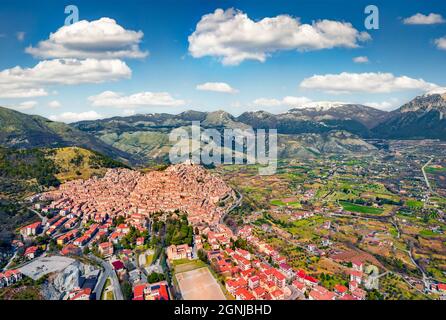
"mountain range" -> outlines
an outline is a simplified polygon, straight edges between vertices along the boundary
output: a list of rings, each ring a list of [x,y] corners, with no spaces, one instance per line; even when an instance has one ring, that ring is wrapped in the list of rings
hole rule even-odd
[[[121,150],[114,148],[95,137],[95,136],[77,129],[73,126],[68,125],[64,123],[52,121],[40,116],[23,114],[17,111],[6,108],[0,107],[0,146],[7,148],[21,148],[28,149],[32,148],[49,147],[77,146],[93,150],[118,160],[131,163],[135,161],[132,156]]]
[[[173,128],[189,127],[192,121],[200,121],[202,128],[214,128],[220,130],[227,128],[277,129],[279,134],[279,154],[284,156],[311,155],[326,153],[368,152],[376,148],[363,140],[369,138],[392,139],[437,139],[446,140],[446,93],[438,91],[419,96],[392,112],[388,112],[357,104],[327,103],[314,103],[310,106],[292,109],[285,113],[275,114],[264,111],[246,112],[236,117],[224,111],[205,112],[195,111],[188,111],[175,115],[165,113],[157,114],[144,114],[73,123],[69,125],[51,121],[42,117],[27,115],[5,108],[0,108],[0,146],[17,148],[77,146],[93,150],[129,164],[140,164],[155,160],[166,160],[170,144],[167,136]]]

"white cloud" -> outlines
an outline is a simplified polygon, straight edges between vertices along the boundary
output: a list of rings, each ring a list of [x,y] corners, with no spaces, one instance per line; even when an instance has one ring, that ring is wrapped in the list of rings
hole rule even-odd
[[[445,23],[446,21],[440,14],[431,13],[428,15],[426,15],[419,13],[416,14],[410,17],[404,19],[403,22],[404,24],[413,25],[427,25]]]
[[[388,101],[376,102],[369,102],[363,103],[364,105],[372,107],[376,109],[387,111],[390,111],[395,109],[399,107],[400,104],[398,99],[394,98],[393,98]]]
[[[22,31],[16,33],[17,40],[21,42],[24,41],[26,33]]]
[[[127,96],[121,94],[116,92],[110,91],[106,91],[94,96],[91,96],[87,99],[91,102],[92,106],[101,107],[110,107],[127,108],[132,107],[155,106],[170,106],[172,107],[181,106],[186,103],[182,100],[178,100],[172,97],[169,93],[165,92],[143,92],[137,93]]]
[[[55,100],[51,101],[48,104],[49,107],[52,108],[57,108],[61,107],[61,103],[59,101]]]
[[[74,58],[83,59],[87,58],[104,59],[127,58],[142,58],[147,56],[149,52],[142,52],[138,46],[144,34],[140,31],[126,30],[112,19],[105,17],[91,22],[85,20],[79,21],[71,25],[61,27],[55,33],[51,33],[49,39],[39,42],[35,48],[31,46],[26,48],[26,52],[36,57],[43,58]]]
[[[4,85],[3,86],[0,82],[0,98],[32,98],[46,96],[49,94],[42,88],[20,88],[20,86],[16,87],[14,84]]]
[[[426,82],[422,79],[415,79],[405,76],[396,77],[391,73],[352,73],[345,72],[338,74],[315,75],[305,79],[299,84],[301,88],[322,90],[329,93],[342,94],[356,92],[379,93],[386,93],[405,90],[420,90],[427,91],[439,87],[435,84]]]
[[[44,87],[50,85],[71,85],[89,83],[98,83],[117,80],[124,78],[130,78],[131,71],[125,62],[116,59],[112,60],[104,60],[88,59],[84,60],[70,59],[57,59],[53,60],[45,60],[40,62],[35,66],[31,68],[24,68],[17,66],[13,68],[0,71],[0,97],[7,98],[30,97],[45,96],[47,93]]]
[[[73,112],[65,112],[61,114],[57,115],[52,115],[48,118],[51,119],[49,120],[69,123],[74,122],[86,120],[95,120],[103,118],[103,116],[99,114],[95,111],[91,110],[91,111],[77,113]]]
[[[446,50],[446,35],[445,37],[439,38],[435,40],[435,43],[438,49],[442,50]]]
[[[353,62],[361,64],[364,63],[368,63],[369,61],[368,57],[366,56],[358,56],[353,58]]]
[[[136,111],[132,109],[127,109],[123,110],[123,115],[126,116],[132,116],[136,114]]]
[[[293,108],[301,107],[311,102],[311,99],[310,99],[306,97],[301,97],[287,96],[281,99],[267,98],[258,98],[251,103],[255,106],[260,107],[283,107],[281,106],[290,107],[295,107]]]
[[[439,94],[441,95],[446,94],[446,87],[438,87],[425,93],[426,96],[431,95],[435,95]]]
[[[198,90],[205,91],[211,91],[225,93],[236,93],[239,91],[236,89],[232,88],[229,84],[222,82],[205,82],[207,83],[200,84],[196,86],[197,91]]]
[[[256,60],[262,62],[273,52],[284,50],[297,50],[302,51],[328,49],[336,47],[354,48],[359,46],[358,42],[365,41],[371,39],[370,35],[365,32],[360,32],[349,23],[329,20],[321,20],[308,24],[302,24],[299,18],[295,18],[288,15],[281,15],[256,21],[249,18],[245,13],[232,8],[227,10],[219,9],[212,13],[204,15],[198,23],[194,32],[188,37],[190,54],[196,58],[210,56],[219,58],[224,65],[237,65],[246,60]]]
[[[8,107],[11,109],[13,109],[21,111],[32,109],[38,104],[37,101],[25,101],[18,104],[19,105],[15,105]]]

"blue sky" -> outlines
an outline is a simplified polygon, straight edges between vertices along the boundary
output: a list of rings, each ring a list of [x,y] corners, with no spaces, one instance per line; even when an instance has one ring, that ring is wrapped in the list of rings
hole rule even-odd
[[[209,111],[223,109],[236,115],[245,111],[262,109],[275,113],[317,101],[336,101],[364,103],[387,110],[393,109],[423,92],[446,86],[444,75],[446,58],[446,8],[442,0],[366,1],[241,0],[111,1],[3,1],[0,5],[0,89],[0,105],[66,122],[119,115],[159,112],[176,113],[190,109]],[[74,43],[59,31],[66,17],[64,9],[69,3],[79,7],[79,19],[87,23],[78,35],[81,39]],[[106,42],[104,37],[89,39],[90,22],[109,17],[123,32],[117,41]],[[364,7],[373,3],[379,8],[380,30],[366,30],[364,26]],[[198,27],[206,14],[209,19],[208,29],[200,31]],[[67,71],[63,59],[70,59],[87,73],[74,66]],[[320,27],[316,22],[324,19],[339,23]],[[48,40],[51,33],[61,36],[56,44]],[[58,50],[49,51],[45,45],[58,46]],[[120,54],[123,47],[130,49],[131,53]],[[275,19],[273,24],[265,23],[265,18]],[[353,62],[356,57],[362,57],[362,63]],[[197,90],[198,84],[209,90]],[[18,75],[12,70],[19,66]],[[188,39],[194,33],[195,39]]]

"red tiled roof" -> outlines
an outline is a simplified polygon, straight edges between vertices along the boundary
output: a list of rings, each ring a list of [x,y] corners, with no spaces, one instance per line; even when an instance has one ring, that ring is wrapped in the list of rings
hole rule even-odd
[[[327,289],[320,286],[318,286],[309,293],[310,296],[315,300],[333,300],[334,296],[335,296],[333,292],[328,291]]]
[[[167,287],[166,285],[161,285],[158,292],[159,293],[158,300],[169,300],[169,297]]]
[[[337,291],[339,293],[343,293],[347,292],[348,288],[343,285],[337,284],[334,287],[335,291]]]
[[[144,293],[144,289],[147,288],[148,284],[139,284],[141,285],[137,285],[133,288],[134,296],[134,300],[139,297],[143,297]]]
[[[91,294],[91,288],[86,288],[79,290],[71,299],[71,300],[75,300],[81,297],[81,296],[86,295],[90,296]]]
[[[38,250],[38,247],[36,246],[30,246],[32,247],[28,247],[25,252],[24,254],[26,255],[34,253]]]
[[[122,261],[118,260],[113,262],[112,263],[114,270],[120,270],[125,268],[125,267]]]
[[[100,243],[99,246],[99,247],[103,249],[108,248],[114,245],[110,242],[102,242],[104,243]]]
[[[361,271],[353,270],[349,270],[349,274],[350,274],[357,277],[362,277],[363,273]]]
[[[20,229],[25,229],[29,228],[31,229],[35,229],[39,227],[40,227],[41,223],[42,222],[37,222],[30,224]]]
[[[235,295],[237,296],[241,296],[243,300],[253,300],[256,298],[245,288],[240,288],[236,291]]]

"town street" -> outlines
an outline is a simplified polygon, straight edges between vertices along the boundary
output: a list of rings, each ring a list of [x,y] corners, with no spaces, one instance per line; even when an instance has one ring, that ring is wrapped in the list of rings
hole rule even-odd
[[[115,300],[124,300],[119,282],[117,276],[110,263],[99,258],[91,254],[90,253],[89,257],[102,265],[104,269],[100,277],[94,291],[96,294],[96,300],[100,300],[103,287],[105,283],[106,279],[110,277],[113,288],[113,292],[114,294]]]

